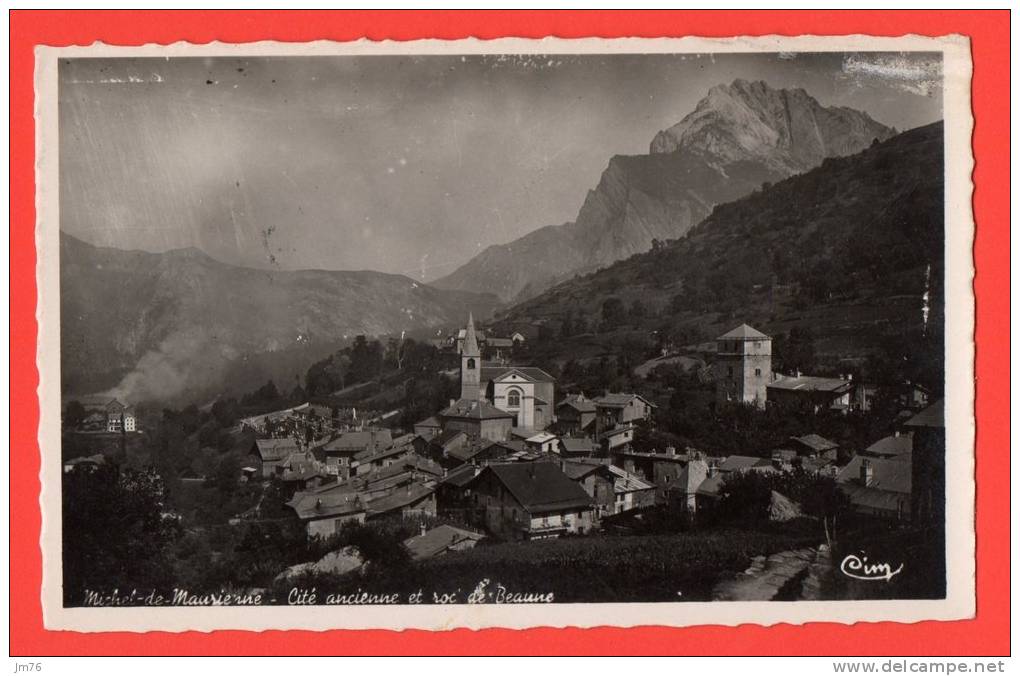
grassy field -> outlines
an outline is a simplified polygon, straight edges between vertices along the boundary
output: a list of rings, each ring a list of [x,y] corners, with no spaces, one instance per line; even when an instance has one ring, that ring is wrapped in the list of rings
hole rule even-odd
[[[768,532],[725,530],[670,535],[569,537],[555,540],[485,545],[461,552],[452,552],[433,559],[392,570],[370,569],[365,573],[335,580],[335,586],[324,580],[317,580],[320,589],[410,594],[421,588],[428,598],[432,592],[456,594],[460,603],[484,580],[488,580],[487,589],[495,594],[500,587],[512,593],[552,595],[555,602],[652,602],[708,600],[717,581],[746,569],[754,556],[818,544],[816,533],[779,528]]]

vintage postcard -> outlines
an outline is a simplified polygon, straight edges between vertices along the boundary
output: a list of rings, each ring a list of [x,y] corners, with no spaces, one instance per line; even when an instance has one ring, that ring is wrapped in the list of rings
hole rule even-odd
[[[276,43],[38,48],[36,53],[39,339],[45,627],[83,631],[614,626],[949,620],[975,613],[971,55],[966,37],[803,37]]]

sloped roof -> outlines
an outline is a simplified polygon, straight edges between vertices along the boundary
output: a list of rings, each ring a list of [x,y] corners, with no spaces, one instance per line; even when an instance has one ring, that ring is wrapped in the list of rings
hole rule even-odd
[[[807,447],[817,452],[822,452],[838,448],[838,444],[817,434],[812,433],[798,437],[791,437],[791,440],[798,442]]]
[[[715,474],[717,475],[710,476],[703,480],[696,490],[696,493],[702,495],[710,497],[719,497],[724,476],[720,474]]]
[[[438,419],[434,415],[429,417],[416,423],[415,423],[414,427],[431,427],[440,428],[441,424]]]
[[[717,340],[740,340],[769,339],[767,335],[746,324],[743,324],[718,337]]]
[[[527,378],[535,382],[555,382],[555,379],[549,374],[543,370],[537,367],[525,366],[483,366],[481,372],[481,381],[484,382],[495,380],[512,370],[517,371]]]
[[[921,411],[915,416],[907,421],[904,425],[915,427],[944,428],[944,400],[940,399]]]
[[[561,448],[568,453],[590,453],[599,447],[593,440],[587,437],[560,437]]]
[[[729,455],[723,462],[718,465],[719,472],[726,472],[739,471],[758,467],[771,466],[771,460],[758,457],[737,455]]]
[[[531,513],[536,513],[591,506],[592,498],[576,483],[569,478],[555,463],[545,462],[521,462],[516,463],[489,465],[482,473],[479,478],[487,472],[492,473],[525,509]]]
[[[480,353],[473,320],[473,315],[469,312],[469,319],[464,338],[462,353],[466,355],[479,355]]]
[[[596,409],[595,403],[582,394],[570,394],[558,404],[557,409],[563,407],[568,406],[582,413],[594,413]]]
[[[511,338],[493,337],[489,337],[487,340],[487,344],[491,347],[513,347],[513,341]]]
[[[466,464],[448,472],[447,476],[439,483],[458,487],[462,487],[471,481],[480,471],[472,465]]]
[[[365,511],[365,506],[358,492],[351,485],[335,484],[329,486],[310,491],[297,492],[287,505],[292,508],[301,520],[311,520],[325,518],[331,518],[347,514],[353,514]]]
[[[533,436],[526,439],[525,442],[536,444],[543,444],[549,441],[557,439],[557,435],[545,431],[537,433]]]
[[[913,444],[913,437],[912,433],[907,433],[898,435],[889,435],[877,441],[868,447],[864,452],[865,455],[877,456],[891,458],[909,459],[912,452]]]
[[[836,478],[837,482],[860,485],[861,464],[868,459],[872,468],[872,482],[867,488],[886,491],[909,494],[911,490],[911,463],[888,459],[878,458],[868,458],[858,455],[851,460],[838,474]]]
[[[255,439],[255,445],[257,452],[262,461],[278,461],[288,457],[290,454],[299,449],[298,443],[292,439],[288,438],[275,438],[271,439]]]
[[[367,503],[367,512],[371,515],[379,515],[412,505],[426,498],[435,491],[435,485],[431,482],[412,483],[403,488],[394,490],[387,495],[372,500]]]
[[[596,407],[611,407],[616,408],[626,406],[635,398],[643,401],[652,408],[656,406],[640,395],[631,393],[608,393],[603,396],[595,398]]]
[[[448,418],[456,418],[478,420],[508,418],[513,418],[513,415],[496,407],[484,400],[460,399],[451,406],[441,412],[440,416]]]
[[[837,393],[850,388],[851,382],[836,378],[803,375],[801,376],[785,376],[767,384],[767,388],[794,391],[813,392],[826,392]]]
[[[467,433],[462,430],[456,429],[450,429],[444,431],[432,439],[430,443],[445,450],[452,441],[462,436],[466,437]]]
[[[575,461],[567,461],[561,464],[562,471],[572,480],[576,481],[596,472],[602,473],[608,477],[615,479],[612,474],[607,465],[603,463],[590,463]]]
[[[439,554],[464,541],[471,541],[476,542],[485,537],[482,533],[462,529],[444,524],[430,530],[423,534],[406,539],[403,543],[413,558],[417,560],[428,558]]]
[[[621,468],[611,464],[606,466],[615,477],[614,488],[614,493],[622,493],[654,489],[654,485],[645,481],[636,475],[628,472]]]
[[[325,452],[338,452],[355,453],[389,446],[392,442],[392,433],[388,430],[364,430],[345,432],[335,439],[328,442],[322,447]]]

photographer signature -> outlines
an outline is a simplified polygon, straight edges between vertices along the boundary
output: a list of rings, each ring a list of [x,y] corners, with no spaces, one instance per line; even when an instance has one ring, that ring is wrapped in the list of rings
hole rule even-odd
[[[893,570],[889,563],[868,563],[868,557],[863,555],[859,556],[852,554],[844,558],[840,565],[840,571],[845,575],[854,579],[870,581],[881,580],[891,581],[893,577],[902,571],[904,564]]]

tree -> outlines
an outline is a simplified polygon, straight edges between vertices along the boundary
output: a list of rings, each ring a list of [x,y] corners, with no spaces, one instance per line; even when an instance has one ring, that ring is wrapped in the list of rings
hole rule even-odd
[[[605,325],[609,328],[614,328],[622,324],[625,318],[625,310],[623,301],[617,297],[609,297],[603,301],[601,308],[602,318]]]
[[[86,416],[86,411],[83,405],[77,400],[69,401],[65,409],[64,420],[64,425],[69,428],[73,429],[78,427],[82,422]]]
[[[106,594],[118,589],[123,593],[135,589],[144,594],[153,589],[164,589],[172,583],[171,548],[182,532],[178,519],[164,511],[165,486],[161,477],[154,472],[126,470],[121,474],[116,466],[106,464],[91,472],[77,471],[64,474],[62,496],[63,579],[64,599],[67,605],[82,605],[87,589]]]

